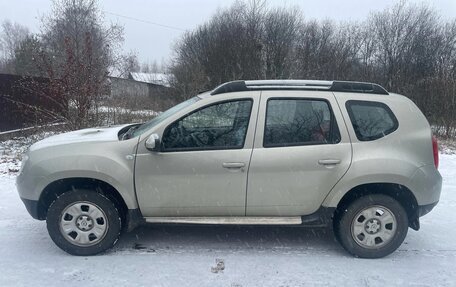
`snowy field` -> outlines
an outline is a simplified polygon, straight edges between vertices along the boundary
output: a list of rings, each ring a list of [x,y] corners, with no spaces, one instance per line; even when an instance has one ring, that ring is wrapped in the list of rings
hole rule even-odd
[[[67,254],[54,245],[47,233],[45,222],[33,220],[26,211],[16,192],[15,177],[19,164],[5,156],[0,166],[0,286],[204,286],[410,286],[456,286],[456,168],[456,155],[441,155],[440,171],[445,179],[440,203],[431,213],[421,219],[421,229],[418,233],[410,229],[407,238],[398,251],[385,258],[373,260],[353,258],[347,254],[333,238],[331,233],[323,229],[313,230],[294,227],[191,227],[173,226],[159,227],[149,226],[139,228],[129,234],[123,235],[115,248],[103,255],[91,257],[76,257]]]

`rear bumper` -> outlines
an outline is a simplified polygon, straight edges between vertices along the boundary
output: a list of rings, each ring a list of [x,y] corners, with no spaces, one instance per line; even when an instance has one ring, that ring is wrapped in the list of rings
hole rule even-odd
[[[409,226],[413,229],[417,231],[420,229],[420,222],[419,218],[425,215],[431,211],[438,203],[438,201],[433,203],[424,205],[419,205],[416,209],[414,215],[413,214],[411,218],[409,218]]]
[[[40,213],[39,202],[35,200],[31,200],[20,197],[23,202],[27,210],[32,217],[39,220],[43,220],[46,218],[42,218],[42,216]]]
[[[438,201],[430,204],[422,205],[418,206],[417,214],[419,218],[425,215],[431,211],[438,203]]]

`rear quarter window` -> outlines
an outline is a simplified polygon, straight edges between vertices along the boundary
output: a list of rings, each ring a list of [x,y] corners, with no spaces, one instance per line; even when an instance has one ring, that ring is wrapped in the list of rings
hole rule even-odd
[[[351,100],[346,102],[346,107],[357,138],[361,141],[372,141],[383,137],[397,130],[398,126],[398,122],[394,114],[386,104],[378,102],[368,101],[355,101]]]

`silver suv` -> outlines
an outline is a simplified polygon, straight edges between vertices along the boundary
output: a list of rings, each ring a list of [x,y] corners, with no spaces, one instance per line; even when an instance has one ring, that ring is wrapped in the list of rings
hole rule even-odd
[[[17,179],[18,191],[29,213],[36,219],[46,220],[50,237],[62,250],[75,255],[92,255],[113,247],[122,230],[130,231],[142,223],[203,224],[298,225],[314,227],[329,226],[343,247],[354,256],[373,258],[386,256],[398,248],[406,236],[409,227],[419,230],[419,217],[429,212],[439,201],[442,179],[438,171],[438,150],[428,122],[416,105],[406,97],[390,93],[377,84],[333,81],[268,80],[264,81],[238,81],[226,83],[209,92],[202,93],[164,112],[147,123],[80,130],[51,137],[32,145],[24,158],[21,172]]]

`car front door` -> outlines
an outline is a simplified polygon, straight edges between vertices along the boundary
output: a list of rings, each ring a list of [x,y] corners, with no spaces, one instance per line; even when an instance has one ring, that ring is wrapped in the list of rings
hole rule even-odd
[[[168,124],[159,135],[161,139],[161,148],[159,152],[149,151],[145,148],[142,138],[139,145],[136,159],[135,178],[136,190],[139,204],[142,214],[147,217],[226,216],[244,216],[247,180],[247,172],[251,156],[259,97],[246,97],[246,93],[240,93],[224,100],[222,96],[217,96],[220,100],[207,104],[192,111]]]
[[[264,91],[261,95],[261,101],[254,148],[250,165],[247,196],[246,216],[294,216],[307,215],[316,211],[332,188],[341,178],[350,166],[351,160],[351,144],[338,104],[331,92],[302,91]]]

